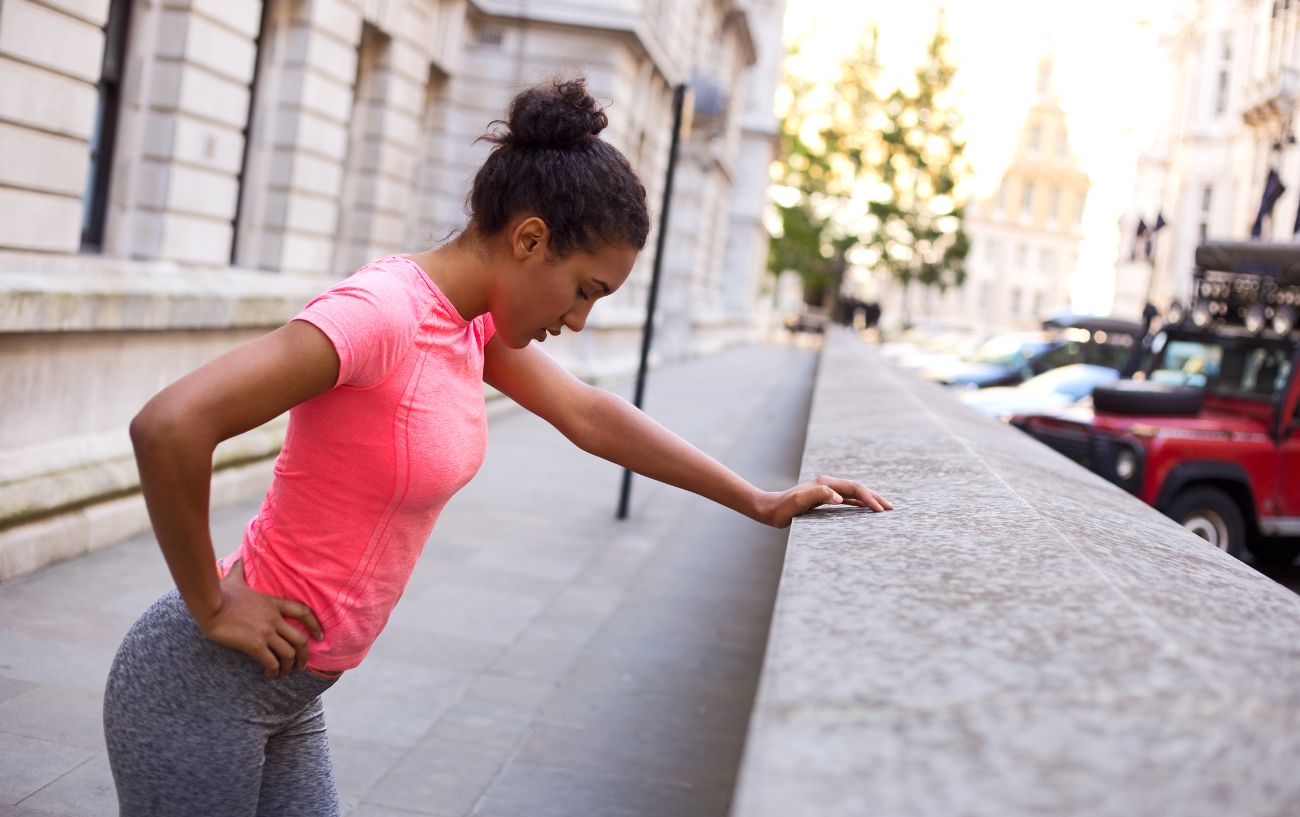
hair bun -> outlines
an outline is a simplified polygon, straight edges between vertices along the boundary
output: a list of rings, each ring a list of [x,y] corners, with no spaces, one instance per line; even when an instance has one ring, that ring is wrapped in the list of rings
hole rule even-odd
[[[568,149],[596,136],[608,125],[608,119],[601,106],[587,91],[585,78],[561,80],[528,88],[515,97],[507,111],[507,133],[498,135],[496,140],[501,144],[522,148]]]

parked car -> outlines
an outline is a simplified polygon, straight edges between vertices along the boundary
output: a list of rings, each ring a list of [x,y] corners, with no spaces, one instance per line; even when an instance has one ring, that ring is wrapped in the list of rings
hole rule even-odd
[[[922,377],[950,386],[978,388],[1019,384],[1034,373],[1033,363],[1044,354],[1056,347],[1057,343],[1050,334],[1039,332],[1013,332],[996,335],[984,342],[968,358],[947,360],[931,364],[920,372]]]
[[[1295,331],[1296,306],[1300,306],[1300,246],[1213,242],[1197,248],[1194,278],[1195,303],[1166,317],[1166,325],[1151,338],[1135,379],[1095,388],[1091,405],[1013,417],[1011,423],[1130,492],[1229,553],[1239,556],[1249,549],[1261,560],[1294,559],[1300,525],[1300,378],[1295,376],[1300,339]]]
[[[1004,420],[1016,414],[1040,414],[1057,410],[1089,397],[1097,386],[1113,382],[1119,378],[1119,369],[1110,367],[1081,363],[1059,367],[1035,376],[1015,387],[993,387],[963,392],[960,396],[967,405],[988,416]]]
[[[786,314],[784,321],[785,328],[792,333],[802,333],[819,334],[823,333],[829,321],[827,309],[805,305],[800,311]]]
[[[920,371],[931,367],[960,361],[974,352],[985,339],[968,331],[939,326],[917,326],[906,331],[899,337],[881,345],[881,354],[897,366],[907,371]]]
[[[1043,322],[1044,332],[1007,333],[990,338],[968,361],[932,366],[922,372],[922,376],[944,384],[961,388],[984,388],[1017,385],[1036,375],[1070,364],[1091,364],[1121,370],[1141,348],[1141,340],[1145,332],[1143,324],[1106,317],[1060,315]]]

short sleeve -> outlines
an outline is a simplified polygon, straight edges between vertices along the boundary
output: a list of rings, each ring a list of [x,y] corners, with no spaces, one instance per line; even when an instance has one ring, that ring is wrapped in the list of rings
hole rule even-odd
[[[419,313],[413,297],[403,283],[402,275],[389,267],[376,265],[362,269],[313,300],[292,319],[310,323],[327,336],[338,354],[340,365],[337,386],[370,387],[381,383],[411,349],[419,323]]]

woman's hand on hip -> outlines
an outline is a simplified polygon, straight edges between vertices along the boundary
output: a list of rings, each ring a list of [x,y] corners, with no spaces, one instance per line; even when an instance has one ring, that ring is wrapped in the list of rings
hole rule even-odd
[[[324,635],[317,619],[310,609],[301,603],[257,592],[246,585],[242,559],[236,561],[221,582],[221,606],[203,621],[195,620],[200,629],[208,639],[251,656],[264,667],[267,678],[284,678],[295,668],[304,669],[308,658],[308,638],[302,631],[290,624],[286,617],[296,619],[318,640]]]
[[[860,507],[879,512],[893,509],[893,505],[879,494],[858,482],[825,476],[819,477],[799,484],[783,492],[767,493],[765,511],[760,520],[779,529],[789,526],[793,518],[822,505],[830,504]]]

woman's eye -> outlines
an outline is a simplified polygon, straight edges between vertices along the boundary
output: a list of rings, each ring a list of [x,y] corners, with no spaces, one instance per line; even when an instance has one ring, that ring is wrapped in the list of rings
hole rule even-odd
[[[577,291],[577,296],[583,300],[588,300],[588,297],[583,290],[579,288]]]

